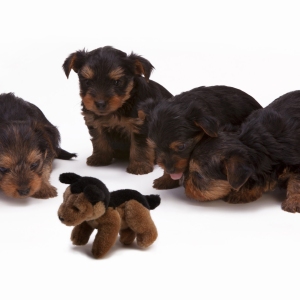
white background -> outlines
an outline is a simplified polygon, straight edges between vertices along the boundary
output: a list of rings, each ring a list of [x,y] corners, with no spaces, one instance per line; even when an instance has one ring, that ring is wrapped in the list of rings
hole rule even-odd
[[[73,71],[68,81],[60,67],[71,52],[85,48],[91,50],[108,44],[128,53],[132,51],[147,58],[156,68],[151,78],[166,87],[171,93],[176,94],[201,85],[228,85],[244,90],[265,106],[279,96],[300,87],[300,65],[299,10],[295,1],[129,1],[10,1],[0,2],[0,92],[11,92],[39,106],[50,121],[60,129],[63,149],[78,153],[78,158],[73,161],[55,160],[50,182],[58,188],[58,197],[46,200],[31,199],[25,200],[10,199],[0,193],[0,299],[164,299],[298,299],[300,260],[300,215],[282,211],[280,205],[285,196],[284,192],[268,193],[252,204],[230,205],[220,201],[201,203],[187,199],[182,188],[166,191],[157,191],[152,188],[152,181],[163,173],[157,166],[152,174],[136,176],[125,172],[126,164],[119,163],[104,167],[87,167],[85,161],[93,149],[82,117],[77,76]],[[123,247],[118,241],[105,258],[96,261],[90,254],[92,238],[86,246],[73,246],[70,241],[71,228],[60,223],[56,215],[66,185],[59,183],[58,176],[63,172],[75,172],[81,175],[96,177],[104,181],[110,190],[125,188],[137,189],[144,194],[159,193],[163,203],[151,213],[160,234],[157,240],[148,250],[140,250],[135,246]]]

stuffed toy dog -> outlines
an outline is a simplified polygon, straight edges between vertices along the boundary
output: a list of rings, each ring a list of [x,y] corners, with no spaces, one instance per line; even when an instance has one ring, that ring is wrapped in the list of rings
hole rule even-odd
[[[86,245],[94,229],[98,229],[92,248],[92,253],[95,258],[101,258],[107,253],[114,244],[119,232],[120,236],[120,242],[126,245],[131,245],[136,238],[138,247],[145,248],[151,245],[157,239],[157,230],[155,224],[151,218],[149,210],[156,208],[160,203],[160,196],[156,195],[151,195],[145,196],[137,191],[128,189],[114,191],[110,193],[104,183],[95,178],[89,177],[82,177],[74,173],[62,173],[59,178],[62,183],[71,184],[66,189],[63,195],[63,202],[60,206],[58,212],[58,216],[61,222],[68,226],[75,226],[72,231],[71,240],[74,245]]]

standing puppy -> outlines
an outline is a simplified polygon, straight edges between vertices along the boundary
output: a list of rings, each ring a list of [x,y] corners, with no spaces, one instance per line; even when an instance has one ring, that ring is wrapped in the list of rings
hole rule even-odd
[[[129,55],[119,50],[107,46],[88,52],[84,50],[73,53],[64,61],[63,68],[67,77],[72,69],[78,74],[80,86],[80,95],[82,99],[82,113],[92,139],[93,149],[93,153],[87,160],[87,164],[91,166],[98,166],[110,164],[114,158],[129,158],[129,165],[127,168],[127,172],[135,174],[145,174],[153,171],[154,159],[154,151],[147,143],[147,130],[146,125],[143,121],[144,116],[138,114],[138,106],[149,98],[161,99],[173,96],[163,87],[154,81],[149,80],[153,67],[149,61],[140,56],[133,53]]]
[[[50,184],[49,179],[52,168],[53,158],[68,159],[77,156],[64,150],[59,147],[60,137],[59,131],[46,118],[39,108],[32,104],[17,97],[13,94],[0,94],[0,188],[6,195],[17,198],[33,197],[38,198],[48,198],[57,196],[56,188]]]
[[[195,147],[191,157],[188,173],[185,177],[184,187],[188,197],[201,201],[208,201],[222,199],[230,203],[245,203],[257,200],[264,191],[271,190],[277,185],[287,188],[287,199],[282,202],[282,209],[289,212],[300,212],[300,152],[299,148],[300,134],[300,91],[294,91],[280,97],[263,109],[255,111],[246,119],[237,132],[229,132],[225,130],[219,133],[217,138],[208,138]]]
[[[197,143],[205,136],[216,137],[219,126],[229,123],[233,125],[239,125],[252,112],[261,107],[257,101],[249,95],[242,91],[233,87],[221,86],[214,86],[206,87],[202,86],[180,94],[166,101],[161,102],[155,106],[151,113],[151,118],[149,122],[149,138],[150,142],[156,150],[157,164],[165,170],[163,176],[155,180],[153,187],[159,189],[169,189],[178,187],[181,179],[188,166],[190,155]]]

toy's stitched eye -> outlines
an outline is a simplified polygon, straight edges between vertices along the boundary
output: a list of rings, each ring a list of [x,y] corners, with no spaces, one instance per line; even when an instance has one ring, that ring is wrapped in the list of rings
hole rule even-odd
[[[30,169],[33,170],[37,169],[37,167],[38,167],[40,162],[38,161],[30,165]]]
[[[78,212],[80,211],[76,206],[72,206],[73,211]]]
[[[179,145],[177,147],[178,151],[183,151],[185,149],[186,145],[184,144]]]
[[[5,174],[9,172],[10,170],[8,168],[0,167],[0,172],[3,174]]]

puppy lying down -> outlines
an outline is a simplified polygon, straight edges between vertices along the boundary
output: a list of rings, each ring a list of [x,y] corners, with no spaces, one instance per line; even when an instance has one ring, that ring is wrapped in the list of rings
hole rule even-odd
[[[57,196],[56,188],[50,184],[49,179],[52,168],[52,163],[54,158],[64,159],[69,160],[77,154],[67,152],[59,147],[60,137],[58,129],[48,121],[40,109],[34,105],[17,97],[12,93],[0,94],[0,188],[7,196],[18,198],[32,197],[37,198],[49,198]]]

